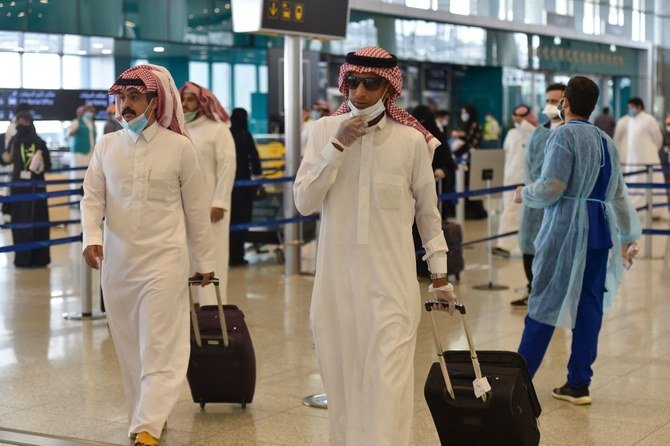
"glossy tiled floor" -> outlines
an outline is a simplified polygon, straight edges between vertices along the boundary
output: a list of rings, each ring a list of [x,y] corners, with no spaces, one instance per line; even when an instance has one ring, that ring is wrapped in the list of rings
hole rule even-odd
[[[80,310],[79,287],[79,244],[52,248],[53,263],[48,269],[18,270],[11,265],[12,255],[0,254],[0,427],[57,435],[121,445],[129,445],[121,377],[105,320],[82,322],[63,320],[62,313]],[[593,406],[577,407],[551,399],[550,389],[564,382],[570,334],[558,330],[535,383],[543,406],[541,421],[542,445],[670,445],[670,365],[670,267],[667,260],[640,260],[628,274],[614,310],[604,322],[592,388]],[[233,405],[208,405],[204,413],[191,401],[186,383],[163,440],[163,445],[329,445],[327,411],[302,406],[302,398],[322,390],[307,322],[313,277],[284,277],[273,256],[258,257],[251,254],[252,266],[230,270],[229,299],[245,311],[255,345],[259,368],[255,400],[245,410]],[[487,282],[487,271],[476,266],[486,260],[484,245],[466,251],[466,260],[475,268],[465,272],[456,290],[468,307],[475,340],[481,349],[516,349],[520,337],[524,313],[510,308],[509,301],[520,296],[513,291],[525,285],[520,258],[494,260],[494,281],[508,285],[511,290],[495,292],[474,291],[471,286]],[[422,398],[422,386],[435,353],[426,318],[421,321],[415,363],[416,373],[413,445],[429,446],[439,444],[428,410]],[[465,341],[456,320],[445,320],[440,326],[447,348],[465,348]],[[485,226],[483,222],[467,223],[466,239],[482,237]],[[655,256],[660,256],[666,251],[666,238],[654,238]],[[12,243],[6,231],[0,234],[2,246]],[[54,229],[54,237],[66,236],[64,229]]]

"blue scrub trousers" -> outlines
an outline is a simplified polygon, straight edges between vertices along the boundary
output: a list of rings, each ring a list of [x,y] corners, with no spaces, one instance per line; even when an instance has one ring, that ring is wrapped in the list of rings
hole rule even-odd
[[[570,358],[568,364],[568,384],[573,387],[589,386],[593,373],[591,366],[595,361],[597,354],[597,348],[599,332],[602,324],[605,283],[609,248],[601,249],[588,249],[581,293],[573,335]],[[531,377],[535,375],[545,354],[554,331],[555,327],[535,320],[526,315],[524,331],[518,351],[526,361]]]

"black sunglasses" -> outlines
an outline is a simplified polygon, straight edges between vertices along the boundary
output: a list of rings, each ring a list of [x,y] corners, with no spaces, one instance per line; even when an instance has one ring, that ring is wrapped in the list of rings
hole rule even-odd
[[[345,79],[345,85],[351,90],[356,90],[362,81],[365,89],[369,91],[377,91],[381,86],[387,82],[385,79],[379,77],[369,78],[363,78],[351,75],[347,75]]]

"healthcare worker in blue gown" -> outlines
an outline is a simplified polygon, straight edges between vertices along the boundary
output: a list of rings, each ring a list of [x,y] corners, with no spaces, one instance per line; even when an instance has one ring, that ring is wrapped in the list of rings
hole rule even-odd
[[[598,101],[599,90],[596,84],[586,77],[576,76],[570,80],[559,104],[560,114],[567,124],[554,129],[548,141],[540,179],[525,188],[519,188],[515,200],[529,207],[546,209],[542,224],[535,242],[536,254],[533,264],[533,282],[519,352],[526,360],[531,376],[538,370],[556,326],[572,329],[573,337],[566,384],[553,390],[553,397],[576,404],[590,404],[589,387],[593,373],[591,367],[596,358],[598,338],[604,312],[610,310],[620,282],[624,257],[630,263],[636,252],[635,240],[641,236],[640,223],[622,177],[618,152],[610,137],[587,121]]]

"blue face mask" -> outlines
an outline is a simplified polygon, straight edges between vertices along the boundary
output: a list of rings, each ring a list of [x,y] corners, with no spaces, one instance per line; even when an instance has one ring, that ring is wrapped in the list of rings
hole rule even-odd
[[[194,111],[190,112],[184,112],[184,117],[186,122],[190,122],[194,120],[196,118],[198,111]]]
[[[628,109],[628,113],[630,116],[631,117],[635,117],[637,114],[637,109],[633,108],[629,108],[631,109]]]
[[[84,119],[89,120],[89,121],[93,119],[93,113],[91,112],[85,112],[83,116]]]
[[[122,118],[123,127],[127,129],[129,135],[134,142],[137,142],[139,136],[144,129],[148,123],[148,119],[145,114],[148,109],[150,105],[148,105],[144,112],[135,118],[130,121],[126,121],[125,118]]]

